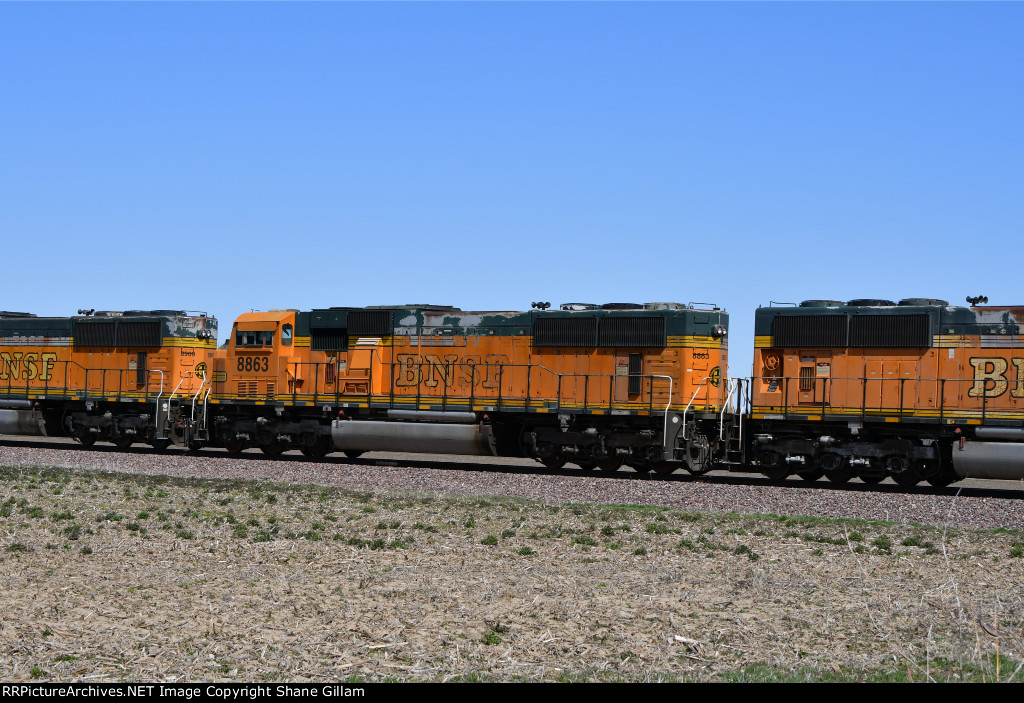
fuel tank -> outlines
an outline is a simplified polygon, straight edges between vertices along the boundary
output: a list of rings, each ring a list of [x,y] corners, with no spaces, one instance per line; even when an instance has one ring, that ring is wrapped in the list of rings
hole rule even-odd
[[[28,410],[0,409],[0,434],[13,435],[29,435],[42,436],[46,434],[41,415]]]
[[[418,453],[481,455],[495,455],[494,440],[490,427],[481,423],[469,424],[460,424],[425,422],[406,422],[335,420],[332,426],[332,439],[337,450],[378,451],[388,451]]]

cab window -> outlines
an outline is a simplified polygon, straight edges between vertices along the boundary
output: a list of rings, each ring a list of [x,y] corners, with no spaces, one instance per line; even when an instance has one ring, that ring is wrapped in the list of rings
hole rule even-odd
[[[282,345],[287,347],[292,345],[292,324],[284,324],[282,328],[282,334],[281,339]]]
[[[245,347],[254,348],[273,347],[274,339],[274,331],[236,331],[236,347]]]

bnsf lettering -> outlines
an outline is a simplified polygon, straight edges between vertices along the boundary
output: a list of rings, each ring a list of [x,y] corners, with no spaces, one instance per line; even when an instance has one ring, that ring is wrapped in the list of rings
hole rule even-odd
[[[413,354],[398,354],[396,358],[398,365],[395,372],[395,387],[407,387],[421,384],[429,388],[436,388],[440,383],[446,386],[458,384],[478,386],[485,388],[498,388],[503,365],[509,363],[506,355],[490,354],[483,357],[477,356],[459,357],[456,353],[442,356],[434,354],[419,355]]]
[[[971,358],[970,363],[974,370],[974,382],[968,393],[968,397],[998,397],[1004,394],[1011,384],[1006,375],[1010,362],[1016,367],[1016,378],[1010,393],[1011,397],[1020,398],[1024,397],[1024,358],[1013,358],[1008,361],[999,357],[989,358]]]
[[[50,381],[52,377],[52,370],[58,357],[56,353],[16,352],[0,352],[0,380]]]

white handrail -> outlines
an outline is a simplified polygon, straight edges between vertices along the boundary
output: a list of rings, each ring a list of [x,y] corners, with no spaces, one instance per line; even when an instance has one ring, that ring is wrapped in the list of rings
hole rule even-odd
[[[175,388],[169,395],[169,400],[173,399],[174,395],[178,392],[178,390],[186,378],[190,377],[192,374],[192,372],[186,372],[182,377],[178,384]]]
[[[684,410],[682,420],[683,424],[682,433],[682,437],[684,440],[688,439],[686,432],[686,416],[690,408],[705,382],[709,381],[707,376],[700,383],[694,393]]]
[[[186,378],[190,376],[192,372],[187,372],[181,379],[173,391],[169,394],[168,401],[172,400],[174,396]],[[160,404],[160,397],[162,396],[163,380],[163,373],[161,370],[161,390],[157,400],[157,425],[159,421]],[[169,408],[168,406],[168,420],[169,418]]]
[[[668,434],[668,422],[669,412],[672,403],[673,385],[674,377],[662,375],[650,375],[650,378],[660,378],[669,380],[669,387],[668,402],[665,409],[665,416],[663,424],[663,444],[667,440]],[[651,393],[653,397],[653,380],[652,382]]]
[[[720,434],[719,439],[720,441],[724,439],[724,417],[727,408],[732,415],[732,403],[733,395],[736,389],[737,379],[727,378],[727,402],[722,404],[722,410],[720,413],[719,420]]]
[[[194,423],[195,419],[195,414],[196,404],[197,400],[203,389],[206,383],[206,376],[204,372],[201,377],[202,381],[192,400],[191,418]]]
[[[159,430],[160,414],[160,399],[162,395],[164,383],[164,374],[163,370],[156,369],[152,369],[146,372],[155,372],[160,374],[160,388],[156,399],[154,419],[154,427],[155,433]],[[148,385],[148,374],[147,376],[147,387]]]

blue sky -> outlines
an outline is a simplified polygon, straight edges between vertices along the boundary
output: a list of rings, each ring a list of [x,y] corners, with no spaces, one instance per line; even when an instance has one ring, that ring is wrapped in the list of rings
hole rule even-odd
[[[749,374],[753,309],[772,300],[938,297],[961,303],[966,295],[987,294],[993,304],[1022,304],[1018,258],[1024,214],[1024,4],[747,3],[249,4],[0,4],[0,227],[5,263],[2,308],[65,316],[79,309],[178,308],[205,310],[220,317],[223,339],[233,317],[250,309],[429,302],[475,309],[528,309],[531,302],[712,301],[730,310],[733,374]]]

